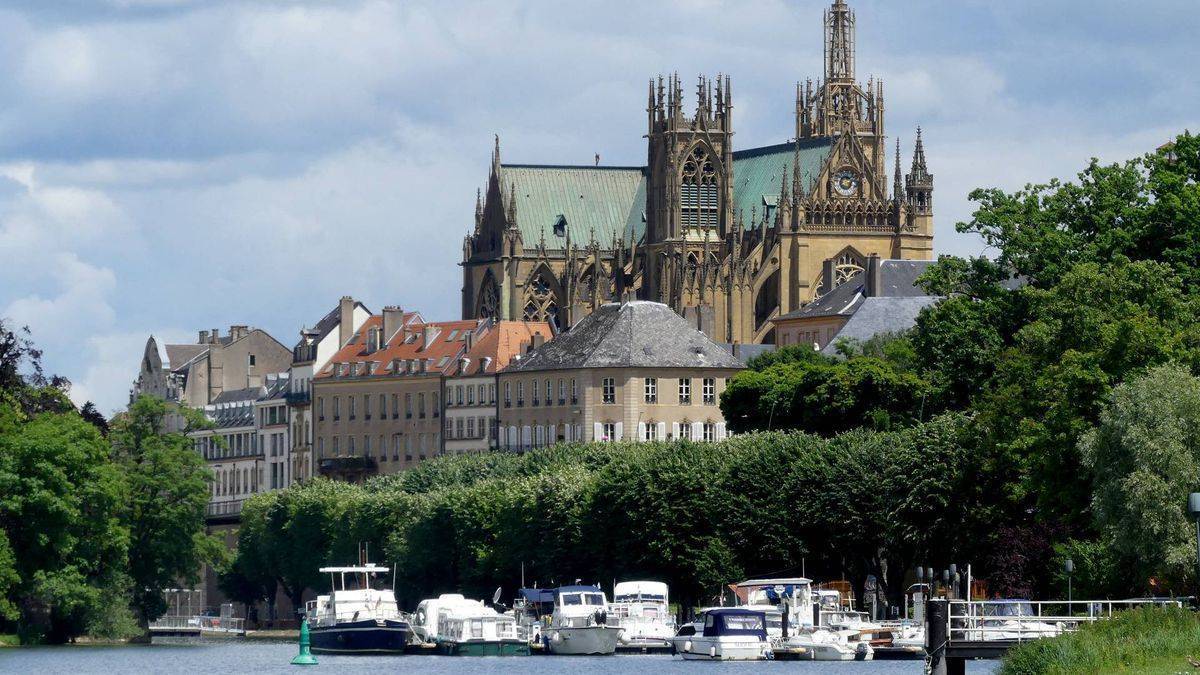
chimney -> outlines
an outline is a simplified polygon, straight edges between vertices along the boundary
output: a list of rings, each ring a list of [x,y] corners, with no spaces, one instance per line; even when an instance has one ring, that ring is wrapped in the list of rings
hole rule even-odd
[[[463,356],[459,361],[459,374],[464,376],[468,372],[471,361],[469,357]]]
[[[376,328],[371,328],[368,332],[368,336],[367,353],[373,353],[379,350],[379,346],[380,342],[379,338],[380,334],[380,329]]]
[[[821,286],[819,290],[820,296],[833,290],[833,286],[835,277],[835,260],[832,258],[828,258],[823,261],[823,269]]]
[[[872,253],[868,258],[865,273],[865,289],[864,293],[866,297],[879,297],[883,294],[882,281],[881,261],[880,256],[876,253]]]
[[[339,302],[339,347],[343,346],[348,343],[354,334],[353,317],[355,302],[351,296],[342,296]]]
[[[545,342],[545,338],[539,331],[532,336],[532,350],[535,350],[541,347]]]
[[[422,349],[425,350],[429,349],[438,333],[438,329],[432,325],[427,324],[423,326],[423,336]]]
[[[490,356],[485,356],[481,358],[480,373],[485,373],[489,367],[491,363],[492,359]]]
[[[248,333],[248,327],[245,325],[231,325],[230,330],[230,336],[231,342],[245,337]]]
[[[213,328],[210,333],[210,339],[209,344],[216,344],[219,339],[219,329]]]
[[[198,336],[198,344],[207,344],[209,341],[209,330],[200,330]]]
[[[403,318],[403,310],[398,306],[387,306],[383,308],[382,330],[381,347],[385,347],[392,339],[400,329]]]

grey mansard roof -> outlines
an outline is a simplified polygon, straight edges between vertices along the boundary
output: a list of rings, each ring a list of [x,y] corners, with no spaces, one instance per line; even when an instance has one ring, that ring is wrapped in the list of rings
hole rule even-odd
[[[941,300],[940,296],[919,296],[917,297],[873,297],[863,298],[857,309],[830,343],[822,349],[822,354],[833,355],[837,353],[837,343],[844,339],[862,343],[881,333],[906,331],[914,326],[918,315],[922,309]]]
[[[665,305],[646,301],[604,304],[572,328],[509,366],[505,372],[528,372],[585,368],[743,368],[744,364],[725,348],[714,342]]]

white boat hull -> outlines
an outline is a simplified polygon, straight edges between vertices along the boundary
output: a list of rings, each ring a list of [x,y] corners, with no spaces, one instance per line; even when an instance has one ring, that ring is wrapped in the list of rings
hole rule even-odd
[[[677,653],[685,660],[726,661],[748,661],[765,660],[769,658],[770,651],[768,643],[749,637],[720,636],[716,637],[694,636],[681,636],[674,641]]]
[[[548,652],[557,655],[614,655],[621,632],[621,628],[605,626],[590,626],[575,628],[548,628],[543,631],[543,639]]]
[[[819,661],[839,661],[872,660],[873,651],[868,643],[848,643],[832,640],[816,640],[806,637],[793,637],[779,643],[782,649],[804,650],[804,658]]]

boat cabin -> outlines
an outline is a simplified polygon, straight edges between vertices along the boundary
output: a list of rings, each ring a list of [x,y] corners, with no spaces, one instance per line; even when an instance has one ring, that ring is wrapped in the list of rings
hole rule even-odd
[[[749,636],[756,637],[762,641],[766,641],[766,617],[764,612],[742,608],[715,608],[707,611],[704,615],[704,622],[702,634],[705,637],[732,636]]]
[[[331,574],[331,592],[327,595],[320,595],[306,606],[310,626],[317,627],[368,620],[395,619],[400,613],[392,589],[376,589],[378,576],[393,572],[389,568],[371,564],[360,566],[334,567],[320,568],[319,572]]]

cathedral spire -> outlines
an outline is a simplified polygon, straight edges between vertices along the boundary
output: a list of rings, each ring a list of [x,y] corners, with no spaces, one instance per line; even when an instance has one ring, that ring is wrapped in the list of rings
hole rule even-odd
[[[481,189],[477,188],[477,195],[475,209],[475,221],[476,225],[475,230],[476,235],[478,235],[482,227],[483,219],[483,206],[482,193]]]
[[[824,13],[825,33],[824,47],[825,57],[825,76],[827,81],[838,80],[854,80],[855,39],[855,16],[843,0],[835,0],[831,8]]]
[[[923,144],[921,127],[918,125],[917,130],[915,146],[913,158],[912,170],[914,175],[927,175],[927,169]]]
[[[494,146],[493,155],[492,153],[491,173],[493,177],[498,177],[500,172],[500,143],[498,134],[495,134]]]
[[[900,141],[897,137],[896,142],[893,189],[893,197],[898,205],[902,195],[902,177],[901,164]]]

